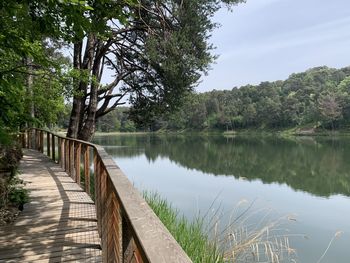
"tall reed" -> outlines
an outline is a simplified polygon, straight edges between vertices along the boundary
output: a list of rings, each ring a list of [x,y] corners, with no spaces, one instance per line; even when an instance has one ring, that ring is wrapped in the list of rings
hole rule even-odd
[[[294,262],[295,251],[289,245],[289,240],[280,227],[281,220],[272,221],[266,216],[262,216],[261,221],[254,224],[249,224],[249,215],[248,211],[250,207],[245,211],[235,216],[226,227],[221,230],[219,226],[220,217],[216,211],[213,216],[208,217],[208,212],[202,216],[198,215],[194,220],[190,221],[180,214],[178,210],[172,207],[170,203],[155,193],[144,192],[144,198],[169,231],[192,260],[193,262],[204,263],[211,263],[232,262],[236,263],[267,262],[275,263],[286,262]]]

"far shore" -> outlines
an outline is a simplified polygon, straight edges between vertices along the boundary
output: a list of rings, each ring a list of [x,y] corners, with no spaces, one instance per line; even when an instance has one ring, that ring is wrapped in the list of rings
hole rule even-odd
[[[102,136],[125,135],[145,135],[149,134],[160,135],[212,135],[235,136],[275,136],[282,137],[307,136],[311,137],[316,136],[350,136],[350,129],[341,129],[332,131],[323,129],[304,129],[300,128],[282,129],[266,129],[259,128],[255,129],[244,129],[223,131],[217,130],[204,130],[200,131],[192,130],[182,130],[176,131],[162,130],[153,132],[149,131],[125,132],[114,131],[112,132],[95,132],[94,136]],[[67,132],[64,130],[55,131],[57,134],[65,136]]]

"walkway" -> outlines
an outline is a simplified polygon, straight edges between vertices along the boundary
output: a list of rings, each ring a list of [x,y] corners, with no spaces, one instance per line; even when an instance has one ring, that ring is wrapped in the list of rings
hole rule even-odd
[[[102,262],[101,256],[100,241],[97,230],[97,222],[94,203],[91,199],[60,167],[47,157],[37,151],[29,150],[25,150],[23,159],[20,166],[20,178],[26,182],[26,188],[30,190],[30,202],[26,204],[24,210],[19,216],[14,224],[6,227],[0,227],[0,262],[67,262],[71,261],[78,262]]]

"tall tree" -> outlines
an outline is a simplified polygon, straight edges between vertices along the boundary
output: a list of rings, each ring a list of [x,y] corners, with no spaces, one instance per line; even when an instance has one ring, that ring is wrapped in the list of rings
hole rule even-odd
[[[207,71],[209,64],[215,58],[210,52],[213,48],[208,42],[209,34],[216,26],[210,19],[223,3],[231,6],[244,0],[226,0],[221,2],[216,0],[193,0],[189,1],[169,0],[159,0],[155,1],[143,0],[111,1],[89,1],[90,10],[81,14],[89,21],[91,26],[83,29],[83,34],[76,34],[73,40],[73,67],[80,73],[74,79],[73,106],[67,136],[86,140],[90,140],[95,130],[96,120],[111,111],[127,99],[133,106],[132,114],[134,119],[139,122],[152,118],[155,113],[171,111],[179,105],[183,94],[192,90],[201,73]],[[113,71],[114,79],[107,84],[102,85],[102,80]],[[74,24],[73,29],[79,25]]]
[[[321,94],[321,95],[318,101],[318,106],[319,112],[323,120],[331,123],[331,127],[333,131],[334,129],[334,122],[342,117],[342,104],[339,97],[336,93],[333,92],[329,92],[325,94]]]

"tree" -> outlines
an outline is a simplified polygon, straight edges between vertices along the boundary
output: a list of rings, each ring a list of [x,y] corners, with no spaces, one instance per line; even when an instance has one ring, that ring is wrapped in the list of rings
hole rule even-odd
[[[41,19],[46,12],[37,7],[41,3],[49,2],[42,0],[34,1],[2,1],[0,4],[0,127],[1,133],[15,131],[22,127],[25,123],[29,126],[40,123],[41,125],[55,120],[55,114],[60,110],[56,107],[59,103],[57,102],[62,99],[62,89],[58,91],[57,86],[64,87],[58,79],[61,74],[62,56],[57,56],[57,52],[54,52],[49,43],[44,41],[49,37],[58,36],[56,24],[52,23],[46,19]],[[52,8],[60,1],[49,1]],[[64,6],[70,5],[70,1],[65,1]],[[51,18],[58,17],[55,13]]]
[[[246,126],[248,126],[254,124],[255,119],[257,114],[255,105],[253,102],[252,104],[248,104],[245,108],[243,112],[243,118],[245,122]]]
[[[318,106],[319,112],[323,120],[331,123],[332,130],[334,130],[334,122],[342,117],[342,108],[341,103],[337,94],[333,93],[327,93],[325,94],[321,94],[321,95],[318,101]]]
[[[179,106],[183,95],[192,90],[201,73],[207,71],[209,63],[213,61],[214,57],[210,52],[213,47],[207,43],[209,34],[217,25],[209,20],[221,5],[219,1],[213,0],[173,1],[110,1],[92,1],[90,5],[92,9],[82,14],[90,21],[92,26],[88,28],[80,35],[76,34],[74,40],[73,63],[74,69],[79,70],[80,75],[74,78],[73,106],[67,136],[86,140],[90,140],[94,132],[96,120],[125,102],[125,98],[128,98],[133,107],[131,112],[134,120],[138,122],[146,122],[156,114],[162,112],[170,112]],[[102,85],[101,81],[106,72],[106,68],[115,72],[115,79],[106,85]],[[240,0],[226,0],[222,3],[231,5],[244,1]]]
[[[345,75],[343,79],[340,79],[340,83],[339,84],[336,88],[336,91],[339,97],[340,97],[343,104],[343,113],[342,113],[345,120],[350,120],[350,76],[346,76],[343,72],[341,72]]]

